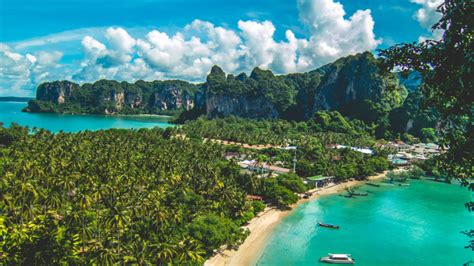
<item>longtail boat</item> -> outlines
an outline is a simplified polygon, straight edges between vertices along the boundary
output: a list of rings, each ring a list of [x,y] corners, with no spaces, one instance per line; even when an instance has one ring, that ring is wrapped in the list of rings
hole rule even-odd
[[[334,229],[338,229],[341,228],[337,225],[328,224],[324,223],[318,222],[318,224],[320,227],[324,227]]]

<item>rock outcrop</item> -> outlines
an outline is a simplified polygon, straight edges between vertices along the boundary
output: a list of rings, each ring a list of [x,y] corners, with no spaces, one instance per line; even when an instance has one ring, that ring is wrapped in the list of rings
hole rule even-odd
[[[264,97],[261,96],[257,97],[251,97],[239,96],[237,97],[224,95],[220,95],[209,93],[206,98],[206,114],[211,117],[226,116],[232,115],[249,118],[276,118],[280,115],[272,103]]]
[[[78,84],[68,81],[55,81],[48,83],[44,83],[39,86],[36,93],[36,99],[38,100],[52,102],[57,104],[61,104],[65,102],[67,98],[69,98],[72,94],[75,89],[79,88]]]
[[[36,101],[31,101],[27,110],[34,112],[71,112],[116,114],[184,112],[193,109],[194,114],[205,114],[209,117],[238,116],[248,118],[265,118],[270,119],[281,118],[302,120],[312,118],[318,110],[338,110],[344,115],[364,120],[364,116],[375,104],[379,108],[392,109],[401,105],[407,94],[405,87],[401,85],[397,76],[393,74],[380,74],[374,56],[368,52],[342,58],[311,72],[282,75],[274,75],[271,71],[255,68],[249,76],[243,73],[236,76],[226,73],[217,66],[213,66],[205,84],[197,85],[177,80],[145,82],[139,81],[132,83],[103,80],[90,84],[79,85],[68,81],[58,81],[41,84],[38,88]]]
[[[152,105],[157,108],[161,110],[173,110],[180,109],[189,110],[194,107],[194,100],[191,94],[187,91],[181,89],[177,87],[168,87],[159,92],[156,92],[153,94]]]
[[[382,102],[390,109],[401,104],[406,96],[406,89],[399,82],[397,77],[391,74],[381,75],[378,70],[375,59],[371,53],[367,52],[346,57],[308,73],[304,73],[275,76],[270,71],[266,71],[256,68],[248,78],[244,73],[237,76],[227,75],[218,67],[214,67],[208,77],[206,85],[206,114],[211,117],[232,115],[251,118],[281,118],[310,119],[318,110],[335,110],[342,111],[353,108],[358,108],[367,101]]]
[[[67,81],[61,81],[47,82],[42,84],[38,87],[36,100],[30,101],[28,106],[24,111],[35,112],[85,113],[114,114],[152,113],[168,113],[179,112],[192,109],[194,106],[195,92],[198,90],[196,85],[183,81],[155,81],[151,82],[139,81],[133,84],[107,80],[101,80],[91,84],[87,83],[81,86],[75,83]],[[202,98],[198,100],[202,103]]]

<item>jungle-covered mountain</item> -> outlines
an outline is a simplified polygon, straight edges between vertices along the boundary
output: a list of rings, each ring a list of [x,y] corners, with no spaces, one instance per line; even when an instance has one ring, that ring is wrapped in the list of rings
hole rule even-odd
[[[380,74],[376,59],[370,51],[359,54],[348,56],[309,72],[283,75],[276,75],[269,70],[255,68],[248,76],[245,72],[238,75],[226,74],[218,65],[212,68],[204,84],[194,84],[180,80],[146,82],[141,80],[133,83],[104,80],[81,85],[68,81],[58,81],[41,84],[37,90],[36,100],[30,101],[24,111],[36,112],[119,114],[181,114],[178,122],[196,118],[202,114],[210,118],[233,116],[261,119],[281,119],[302,121],[313,118],[319,110],[337,110],[345,117],[361,120],[369,125],[374,125],[378,137],[386,137],[394,132],[402,134],[407,132],[420,137],[422,128],[435,128],[437,114],[431,110],[427,113],[420,110],[422,100],[417,89],[421,82],[416,72],[405,78],[396,73]]]

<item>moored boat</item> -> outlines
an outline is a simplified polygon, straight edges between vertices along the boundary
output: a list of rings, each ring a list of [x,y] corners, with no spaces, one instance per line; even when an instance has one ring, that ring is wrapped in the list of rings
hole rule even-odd
[[[337,225],[328,224],[324,223],[318,222],[318,225],[322,227],[330,228],[334,229],[338,229],[341,228]]]
[[[320,257],[320,262],[323,262],[333,264],[355,264],[355,260],[350,257],[350,254],[327,254],[329,255],[321,258]]]
[[[368,196],[368,193],[353,193],[350,195],[355,196]]]
[[[371,183],[367,182],[366,184],[370,186],[376,187],[380,187],[380,185],[378,184]]]

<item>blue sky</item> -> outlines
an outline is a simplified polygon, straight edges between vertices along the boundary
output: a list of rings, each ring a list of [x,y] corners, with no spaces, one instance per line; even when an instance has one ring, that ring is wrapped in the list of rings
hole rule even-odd
[[[90,82],[102,78],[134,81],[138,79],[152,80],[157,79],[179,78],[197,82],[202,81],[213,64],[219,64],[228,72],[250,71],[255,66],[271,69],[277,73],[284,73],[310,70],[348,54],[387,47],[396,43],[417,41],[421,37],[431,37],[428,25],[437,18],[434,8],[440,0],[320,0],[245,0],[241,1],[207,0],[196,1],[182,0],[124,0],[120,1],[102,0],[23,0],[0,0],[0,74],[0,95],[34,95],[35,87],[41,82],[58,79],[71,79],[77,82]]]

